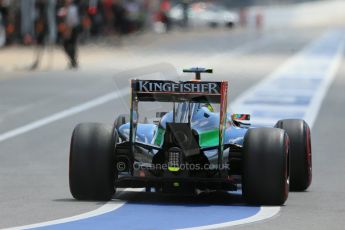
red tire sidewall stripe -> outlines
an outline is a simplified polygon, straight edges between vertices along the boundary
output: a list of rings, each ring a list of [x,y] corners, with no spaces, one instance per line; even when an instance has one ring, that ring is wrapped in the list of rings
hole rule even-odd
[[[308,185],[310,185],[312,178],[312,169],[311,171],[312,166],[311,145],[310,133],[310,129],[307,125],[306,130],[306,159],[308,178]]]

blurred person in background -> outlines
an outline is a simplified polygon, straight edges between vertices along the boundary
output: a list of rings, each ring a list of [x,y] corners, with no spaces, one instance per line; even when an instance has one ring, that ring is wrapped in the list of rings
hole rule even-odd
[[[6,21],[5,19],[6,37],[6,44],[10,44],[15,43],[17,39],[21,38],[21,12],[20,1],[7,0],[3,0],[3,6],[5,6],[7,12]]]
[[[182,26],[185,28],[189,27],[188,26],[188,11],[190,3],[190,0],[182,0],[182,5],[183,15]]]
[[[126,15],[127,15],[125,7],[123,5],[120,0],[114,0],[113,3],[112,7],[113,17],[113,24],[115,31],[119,36],[120,37],[124,34],[128,32],[128,21]]]
[[[95,1],[83,0],[75,0],[74,3],[77,6],[78,10],[79,17],[80,23],[79,28],[78,39],[78,43],[84,43],[90,38],[91,32],[92,22],[90,13],[98,12],[96,10],[96,6],[94,5]],[[63,18],[59,18],[60,23],[64,22]],[[63,1],[59,8],[64,6],[64,0]],[[60,41],[62,36],[60,32]]]
[[[35,59],[33,63],[29,69],[34,70],[39,66],[40,60],[41,60],[46,47],[48,47],[49,54],[49,65],[51,65],[52,58],[53,54],[53,45],[56,40],[56,0],[36,0],[35,5],[35,17],[34,24],[35,32],[34,36],[36,45],[36,54]]]
[[[152,29],[152,17],[153,13],[152,8],[153,1],[151,0],[143,0],[142,7],[142,17],[143,29]]]
[[[127,17],[129,22],[128,33],[133,32],[138,30],[140,26],[140,12],[141,8],[139,2],[135,0],[127,0],[125,4],[125,8],[127,13]]]
[[[103,32],[104,24],[104,20],[105,18],[104,13],[102,9],[102,2],[97,0],[90,0],[89,2],[88,11],[87,9],[91,22],[91,26],[90,31],[91,35],[95,36],[99,36]]]
[[[103,17],[104,22],[103,31],[104,34],[107,35],[111,34],[113,31],[113,24],[114,18],[113,9],[113,1],[111,0],[102,0],[101,9]]]
[[[78,37],[80,22],[79,11],[77,6],[73,0],[65,0],[65,3],[63,7],[59,9],[58,14],[61,20],[61,22],[59,26],[59,30],[62,36],[64,49],[69,59],[70,63],[69,68],[74,69],[78,68],[77,53],[77,47]]]
[[[9,12],[8,5],[4,0],[0,0],[0,10],[1,24],[6,25],[6,24],[8,17]]]
[[[171,5],[170,0],[162,0],[161,4],[160,5],[160,18],[161,22],[165,25],[165,31],[168,32],[171,28],[171,21],[169,15],[169,13],[171,9]]]
[[[48,46],[48,50],[50,55],[49,59],[49,67],[52,63],[53,45],[56,39],[56,0],[36,0],[35,5],[35,13],[34,11],[35,18],[34,23],[35,33],[34,35],[36,46],[35,60],[34,61],[30,68],[31,70],[35,70],[39,65],[46,47]]]
[[[79,36],[80,37],[79,40],[80,42],[85,43],[89,38],[91,34],[91,30],[92,22],[89,14],[88,13],[87,7],[89,7],[85,4],[80,4],[79,7],[79,11],[81,23],[81,30]]]
[[[38,66],[45,47],[48,34],[48,24],[46,0],[36,0],[35,5],[35,24],[34,22],[35,30],[35,38],[37,47],[35,60],[31,67],[29,68],[32,70],[36,69]]]
[[[33,39],[35,31],[35,27],[34,23],[35,19],[35,0],[22,0],[20,1],[21,15],[20,13],[21,21],[21,34],[23,39],[23,43],[26,45],[30,45],[33,43]]]

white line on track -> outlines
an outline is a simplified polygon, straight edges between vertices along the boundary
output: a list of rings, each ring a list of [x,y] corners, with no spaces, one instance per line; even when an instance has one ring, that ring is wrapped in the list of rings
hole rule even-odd
[[[125,94],[128,94],[129,90],[128,88],[116,92],[110,93],[90,101],[63,111],[21,127],[7,132],[0,135],[0,142],[25,133],[51,123],[87,110],[103,104],[115,99],[119,98]],[[323,99],[332,81],[339,66],[341,57],[344,47],[344,42],[337,48],[337,54],[333,58],[331,68],[326,73],[324,77],[326,80],[322,81],[322,86],[314,96],[311,105],[308,110],[306,116],[308,122],[312,125],[320,108]],[[59,224],[97,216],[109,212],[113,211],[121,207],[125,203],[110,201],[96,210],[75,216],[51,221],[35,224],[11,228],[8,229],[25,229],[41,227],[55,224]],[[259,221],[270,218],[279,213],[281,207],[267,207],[263,206],[257,214],[251,217],[240,220],[217,224],[192,228],[187,228],[192,230],[201,229],[211,229],[246,224]],[[293,65],[290,63],[296,63],[300,60],[301,56],[305,55],[310,47],[308,46],[292,58],[285,64],[271,75],[253,88],[251,88],[242,94],[238,99],[233,102],[235,108],[241,108],[242,104],[246,97],[251,97],[255,91],[264,85],[264,83],[274,79],[277,75],[289,70]]]
[[[36,228],[53,225],[65,223],[80,220],[97,216],[106,213],[113,211],[121,207],[126,203],[121,201],[117,202],[115,201],[111,201],[109,202],[108,202],[102,206],[92,211],[77,215],[65,218],[34,224],[16,227],[3,229],[4,230],[12,230],[31,229]],[[119,193],[128,192],[139,192],[144,190],[140,188],[139,189],[131,188],[127,188],[129,189],[125,189]]]
[[[323,99],[325,98],[326,94],[330,87],[333,81],[340,66],[344,51],[345,47],[345,36],[343,36],[343,38],[342,42],[339,46],[336,54],[329,69],[326,74],[326,75],[322,85],[317,89],[317,93],[314,97],[311,102],[311,104],[305,115],[305,119],[309,124],[311,128],[313,126],[321,107]]]
[[[298,117],[306,120],[311,128],[314,123],[324,98],[331,84],[340,65],[344,48],[344,31],[340,30],[332,30],[313,42],[286,62],[269,76],[254,86],[250,88],[234,101],[232,105],[232,110],[241,113],[248,113],[252,115],[253,123],[256,124],[271,126],[276,122],[276,113],[282,114],[287,117],[297,112],[304,113],[303,117]],[[291,101],[295,101],[299,96],[303,98],[307,98],[311,101],[304,105],[291,103],[287,106],[285,103]],[[247,103],[261,98],[261,102],[255,104]],[[335,51],[330,58],[327,48],[329,48]],[[263,112],[265,115],[256,114],[258,111]],[[315,80],[320,82],[315,84]],[[266,97],[261,95],[266,93]],[[273,100],[274,104],[270,104]]]
[[[115,203],[113,202],[109,202],[104,205],[92,211],[88,212],[78,215],[70,217],[54,220],[40,223],[22,226],[10,228],[2,229],[5,230],[11,230],[30,229],[37,228],[47,226],[65,223],[79,220],[93,217],[98,216],[101,214],[110,212],[115,210],[119,208],[125,204],[124,202]]]
[[[109,93],[87,102],[70,108],[54,114],[42,119],[33,122],[23,126],[10,131],[4,133],[0,135],[0,142],[4,141],[6,140],[28,132],[41,127],[62,119],[66,118],[79,113],[93,108],[124,96],[124,95],[129,93],[129,88],[125,88],[120,90],[116,92]]]
[[[234,221],[224,223],[209,225],[198,227],[186,228],[182,230],[201,230],[216,229],[234,226],[251,223],[254,222],[265,220],[274,216],[280,211],[280,207],[276,206],[262,206],[261,208],[260,206],[260,211],[256,214],[247,218],[241,219]]]

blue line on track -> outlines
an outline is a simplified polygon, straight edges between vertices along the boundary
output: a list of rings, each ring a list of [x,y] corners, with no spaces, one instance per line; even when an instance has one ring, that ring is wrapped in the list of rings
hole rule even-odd
[[[98,229],[120,229],[133,230],[176,229],[216,224],[233,221],[246,218],[254,215],[259,212],[260,207],[256,207],[235,205],[216,205],[190,204],[186,205],[176,204],[162,204],[132,203],[130,202],[114,211],[95,217],[67,223],[39,228],[52,230],[57,229],[81,229],[85,230]]]

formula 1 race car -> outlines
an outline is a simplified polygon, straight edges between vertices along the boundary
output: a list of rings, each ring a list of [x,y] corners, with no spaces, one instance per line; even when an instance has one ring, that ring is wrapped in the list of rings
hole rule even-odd
[[[228,83],[224,81],[200,81],[200,73],[213,73],[210,69],[194,68],[183,71],[195,73],[196,77],[191,81],[178,82],[162,80],[131,80],[131,106],[129,115],[120,115],[111,126],[95,123],[84,123],[77,125],[73,132],[70,149],[69,176],[70,190],[74,198],[81,200],[109,200],[114,195],[116,188],[145,188],[149,191],[190,193],[199,190],[217,190],[234,191],[240,188],[246,201],[251,204],[270,205],[282,205],[286,201],[289,191],[302,191],[308,188],[311,182],[312,174],[310,128],[305,121],[297,119],[279,120],[274,127],[254,127],[249,124],[250,114],[227,114],[227,95]],[[170,112],[157,112],[153,119],[139,119],[139,108],[157,108],[157,104],[169,105]],[[156,105],[150,107],[150,103]]]

